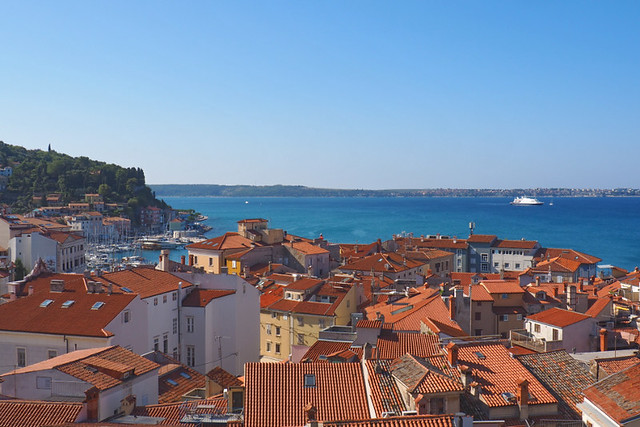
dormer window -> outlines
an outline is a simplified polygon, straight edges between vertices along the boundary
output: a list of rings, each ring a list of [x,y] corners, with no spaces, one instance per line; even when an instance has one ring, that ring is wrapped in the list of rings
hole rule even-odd
[[[315,374],[305,374],[304,377],[304,387],[308,388],[315,387],[316,387],[316,379]]]

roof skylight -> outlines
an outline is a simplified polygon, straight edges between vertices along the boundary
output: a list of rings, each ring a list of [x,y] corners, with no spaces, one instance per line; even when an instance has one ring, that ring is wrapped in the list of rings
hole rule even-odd
[[[62,304],[62,308],[68,308],[72,306],[75,302],[74,300],[67,300]]]
[[[54,301],[50,299],[47,299],[43,301],[40,305],[40,307],[47,307]]]
[[[104,306],[106,304],[100,300],[92,305],[91,310],[98,310]]]

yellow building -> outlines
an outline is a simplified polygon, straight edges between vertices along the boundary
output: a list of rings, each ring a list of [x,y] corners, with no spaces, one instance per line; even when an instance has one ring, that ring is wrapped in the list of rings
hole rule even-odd
[[[320,330],[335,325],[347,325],[351,319],[351,314],[357,311],[357,307],[363,300],[362,287],[359,282],[354,282],[352,277],[340,276],[338,282],[335,278],[324,280],[305,277],[297,280],[285,286],[274,285],[261,296],[260,332],[261,336],[260,352],[263,359],[276,361],[289,360],[297,362],[310,346],[317,341]]]

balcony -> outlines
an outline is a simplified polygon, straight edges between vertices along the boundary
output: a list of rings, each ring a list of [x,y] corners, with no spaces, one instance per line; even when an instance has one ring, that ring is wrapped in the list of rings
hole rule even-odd
[[[563,341],[547,341],[543,339],[536,338],[527,331],[523,329],[519,330],[510,330],[510,337],[512,345],[517,345],[540,353],[563,349]]]

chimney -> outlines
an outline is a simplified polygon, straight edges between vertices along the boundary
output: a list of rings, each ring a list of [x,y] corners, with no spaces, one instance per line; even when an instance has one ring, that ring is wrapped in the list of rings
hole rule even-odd
[[[536,276],[535,279],[535,283],[537,287],[539,287],[541,282],[540,276]]]
[[[305,427],[316,427],[320,426],[320,425],[317,419],[317,410],[314,405],[310,402],[302,409],[304,410],[305,418]]]
[[[472,373],[472,369],[469,367],[460,365],[460,369],[461,375],[461,380],[464,388],[470,386],[473,381]]]
[[[269,273],[272,272],[272,261],[269,261],[268,266],[268,270],[267,270]]]
[[[528,388],[529,382],[525,379],[521,378],[517,384],[517,393],[516,397],[520,410],[520,420],[528,419],[528,408],[529,392]]]
[[[474,381],[469,384],[470,390],[470,392],[474,397],[479,398],[482,393],[482,389],[480,384],[478,382]]]
[[[458,357],[458,346],[453,342],[448,342],[450,343],[446,346],[447,352],[447,359],[451,367],[452,366],[453,367],[457,365]]]
[[[557,298],[558,296],[558,289],[555,285],[553,288],[553,294],[554,298]]]
[[[169,270],[169,250],[165,249],[161,251],[160,260],[160,267],[161,271],[168,272]]]
[[[309,277],[312,277],[313,275],[313,269],[312,265],[309,265],[307,268],[307,273]]]
[[[28,290],[28,294],[29,296],[33,295],[34,291],[34,287],[33,285],[29,285]]]
[[[607,330],[603,328],[599,330],[600,342],[600,351],[607,351]]]
[[[456,310],[455,302],[455,298],[452,294],[449,298],[449,312],[451,320],[455,320]]]
[[[381,239],[378,239],[376,243],[376,249],[377,253],[381,253],[382,252],[382,248]]]
[[[194,256],[191,254],[189,254],[189,266],[193,266],[194,264]]]
[[[181,255],[181,265],[185,265],[185,255]]]

